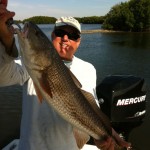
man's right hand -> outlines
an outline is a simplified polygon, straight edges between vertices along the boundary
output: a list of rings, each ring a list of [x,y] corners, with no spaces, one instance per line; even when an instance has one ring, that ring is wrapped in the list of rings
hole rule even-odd
[[[0,40],[3,44],[5,46],[6,50],[7,53],[10,54],[13,42],[14,34],[12,33],[14,33],[12,25],[11,27],[8,27],[6,23],[8,19],[12,18],[15,14],[16,13],[8,11],[6,7],[7,5],[7,0],[1,0],[0,5]]]

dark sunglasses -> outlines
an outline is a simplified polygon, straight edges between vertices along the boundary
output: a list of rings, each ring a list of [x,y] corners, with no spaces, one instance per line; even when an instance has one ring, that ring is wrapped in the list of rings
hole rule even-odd
[[[54,32],[57,37],[64,37],[64,35],[67,35],[69,39],[75,41],[79,38],[80,38],[80,34],[74,33],[70,33],[61,29],[55,29]]]

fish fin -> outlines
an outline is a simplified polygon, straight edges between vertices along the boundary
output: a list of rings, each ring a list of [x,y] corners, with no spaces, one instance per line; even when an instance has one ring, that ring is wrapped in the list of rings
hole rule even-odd
[[[80,82],[76,77],[69,69],[68,67],[68,70],[74,82],[78,88],[82,88],[82,84]]]
[[[39,101],[41,104],[43,100],[43,97],[39,89],[36,85],[37,84],[33,83],[34,85],[35,90]]]
[[[87,100],[94,110],[99,116],[103,122],[104,122],[107,127],[109,133],[110,133],[111,135],[112,131],[110,120],[108,117],[108,116],[105,115],[101,110],[96,103],[94,96],[90,93],[81,89],[82,94],[86,97]]]
[[[45,92],[52,98],[53,96],[52,97],[52,92],[49,80],[48,81],[49,78],[47,72],[48,72],[46,69],[45,73],[46,72],[45,74],[43,71],[42,76],[39,80],[40,85],[44,91]]]
[[[90,137],[88,134],[76,128],[73,128],[74,137],[75,137],[78,148],[80,149],[89,141]]]

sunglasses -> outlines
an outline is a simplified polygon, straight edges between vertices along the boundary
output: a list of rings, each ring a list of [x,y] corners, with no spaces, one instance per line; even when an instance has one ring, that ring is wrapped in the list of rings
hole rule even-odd
[[[69,39],[75,41],[79,38],[80,38],[80,34],[74,33],[70,33],[61,29],[55,29],[54,32],[57,37],[64,37],[64,35],[67,35]]]

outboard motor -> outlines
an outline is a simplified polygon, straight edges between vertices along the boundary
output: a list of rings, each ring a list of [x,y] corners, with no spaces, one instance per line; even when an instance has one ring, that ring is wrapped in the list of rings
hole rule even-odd
[[[113,127],[120,135],[124,137],[125,140],[128,140],[128,136],[131,130],[136,127],[142,124],[146,111],[146,93],[145,82],[143,78],[132,76],[134,75],[110,75],[112,76],[107,76],[97,87],[96,92],[97,90],[97,96],[99,100],[100,106],[103,112],[108,116],[111,121]]]

